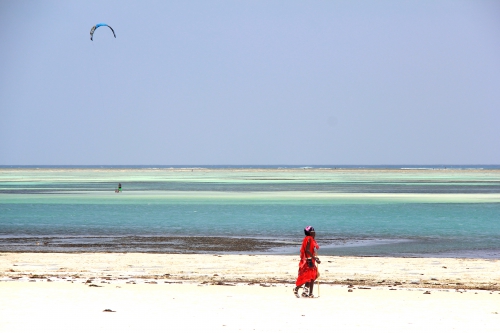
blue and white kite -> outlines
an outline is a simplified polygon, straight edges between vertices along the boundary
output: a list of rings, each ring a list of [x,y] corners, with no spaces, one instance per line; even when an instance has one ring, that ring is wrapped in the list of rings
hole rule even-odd
[[[96,29],[102,26],[107,26],[112,31],[115,38],[116,38],[116,35],[114,31],[110,26],[105,23],[99,23],[97,24],[91,28],[90,34],[90,38],[93,42],[93,35]]]

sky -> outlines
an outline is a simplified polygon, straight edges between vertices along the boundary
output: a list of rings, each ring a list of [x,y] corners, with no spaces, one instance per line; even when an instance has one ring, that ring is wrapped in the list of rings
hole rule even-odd
[[[91,1],[49,1],[0,0],[0,165],[261,165],[500,164],[500,1],[398,1],[257,1]],[[116,39],[107,27],[98,27],[91,42],[89,31],[98,22],[106,22],[116,31]]]

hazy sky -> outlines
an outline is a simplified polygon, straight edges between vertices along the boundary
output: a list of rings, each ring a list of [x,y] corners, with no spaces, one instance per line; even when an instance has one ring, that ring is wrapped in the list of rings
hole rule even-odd
[[[40,1],[0,0],[0,165],[25,164],[315,164],[500,164],[500,1],[284,1]],[[89,34],[91,26],[104,21],[114,28],[117,38],[105,26],[97,29],[92,43]]]

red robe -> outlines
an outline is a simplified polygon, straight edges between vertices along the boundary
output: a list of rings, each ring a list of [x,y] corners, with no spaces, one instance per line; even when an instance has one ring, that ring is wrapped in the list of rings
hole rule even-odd
[[[299,266],[298,277],[296,282],[296,286],[300,286],[309,281],[317,279],[317,268],[316,263],[314,259],[312,260],[313,264],[313,267],[309,267],[306,259],[309,257],[306,253],[306,247],[309,240],[309,251],[313,256],[319,247],[314,238],[310,236],[306,236],[303,240],[300,252],[300,261]]]

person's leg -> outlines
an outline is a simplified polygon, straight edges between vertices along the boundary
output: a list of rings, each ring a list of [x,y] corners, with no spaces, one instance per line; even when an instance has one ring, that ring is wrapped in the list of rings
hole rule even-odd
[[[316,281],[312,280],[309,283],[310,286],[309,291],[309,296],[313,296],[313,294],[314,282]]]
[[[307,297],[309,296],[309,292],[310,284],[311,283],[307,282],[304,285],[303,291],[302,293],[302,297]]]
[[[298,297],[299,297],[298,293],[299,289],[304,285],[299,285],[301,286],[296,286],[293,290],[295,296]]]

